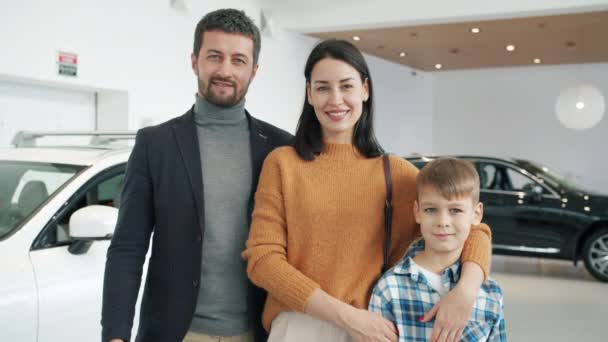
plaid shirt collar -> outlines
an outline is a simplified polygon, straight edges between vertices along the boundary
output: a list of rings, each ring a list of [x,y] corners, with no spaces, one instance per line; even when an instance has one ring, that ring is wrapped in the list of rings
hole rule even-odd
[[[417,282],[424,283],[428,285],[428,282],[424,276],[419,270],[419,269],[413,266],[413,261],[411,257],[407,256],[403,260],[393,268],[393,272],[397,275],[408,276],[413,280]],[[441,277],[443,284],[447,282],[451,284],[457,283],[460,277],[461,265],[460,259],[453,264],[444,270]]]

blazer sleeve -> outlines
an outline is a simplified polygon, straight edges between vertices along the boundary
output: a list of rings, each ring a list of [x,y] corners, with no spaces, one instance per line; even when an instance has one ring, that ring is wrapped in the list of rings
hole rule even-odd
[[[128,341],[131,333],[136,303],[141,282],[142,270],[149,244],[150,237],[155,223],[153,200],[153,192],[148,161],[148,148],[145,141],[144,129],[137,132],[135,144],[127,164],[125,179],[121,197],[122,201],[114,234],[107,253],[103,290],[102,322],[102,341],[106,342],[111,339],[118,338]]]

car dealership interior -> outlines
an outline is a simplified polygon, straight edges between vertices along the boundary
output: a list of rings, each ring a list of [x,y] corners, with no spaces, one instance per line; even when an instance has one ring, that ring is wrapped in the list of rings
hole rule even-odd
[[[203,16],[222,7],[243,10],[260,29],[261,45],[257,69],[245,97],[246,113],[295,135],[304,102],[310,101],[304,70],[310,52],[320,41],[334,39],[346,40],[362,51],[374,81],[374,131],[382,148],[420,168],[438,157],[450,156],[471,161],[479,175],[483,220],[492,229],[492,256],[490,276],[502,287],[507,340],[514,341],[607,341],[608,293],[608,128],[608,0],[465,1],[335,0],[109,0],[103,1],[43,0],[0,1],[0,272],[0,342],[100,341],[106,258],[122,208],[130,205],[122,190],[138,176],[129,177],[128,162],[140,129],[158,126],[189,111],[197,100],[198,73],[192,47],[193,32]],[[146,278],[147,265],[159,251],[151,242],[141,277]],[[136,309],[125,329],[136,334],[140,311]],[[174,166],[150,164],[153,170],[169,170]],[[144,285],[143,281],[136,306],[139,310]],[[147,155],[164,153],[147,149]]]

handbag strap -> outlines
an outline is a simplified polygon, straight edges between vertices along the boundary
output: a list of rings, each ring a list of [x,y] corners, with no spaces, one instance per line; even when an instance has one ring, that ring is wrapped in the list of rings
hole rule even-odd
[[[389,254],[391,239],[392,207],[393,209],[392,200],[392,182],[390,166],[388,154],[383,154],[383,166],[385,179],[386,189],[386,197],[384,209],[384,214],[385,236],[382,272],[383,274],[387,271],[389,264]]]

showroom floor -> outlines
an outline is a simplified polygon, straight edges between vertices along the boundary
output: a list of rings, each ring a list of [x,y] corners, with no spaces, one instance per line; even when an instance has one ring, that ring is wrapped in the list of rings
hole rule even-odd
[[[608,284],[594,280],[581,263],[575,268],[571,262],[542,259],[504,256],[493,255],[492,277],[502,286],[505,297],[505,314],[507,337],[509,341],[550,341],[554,342],[567,341],[608,341]]]

